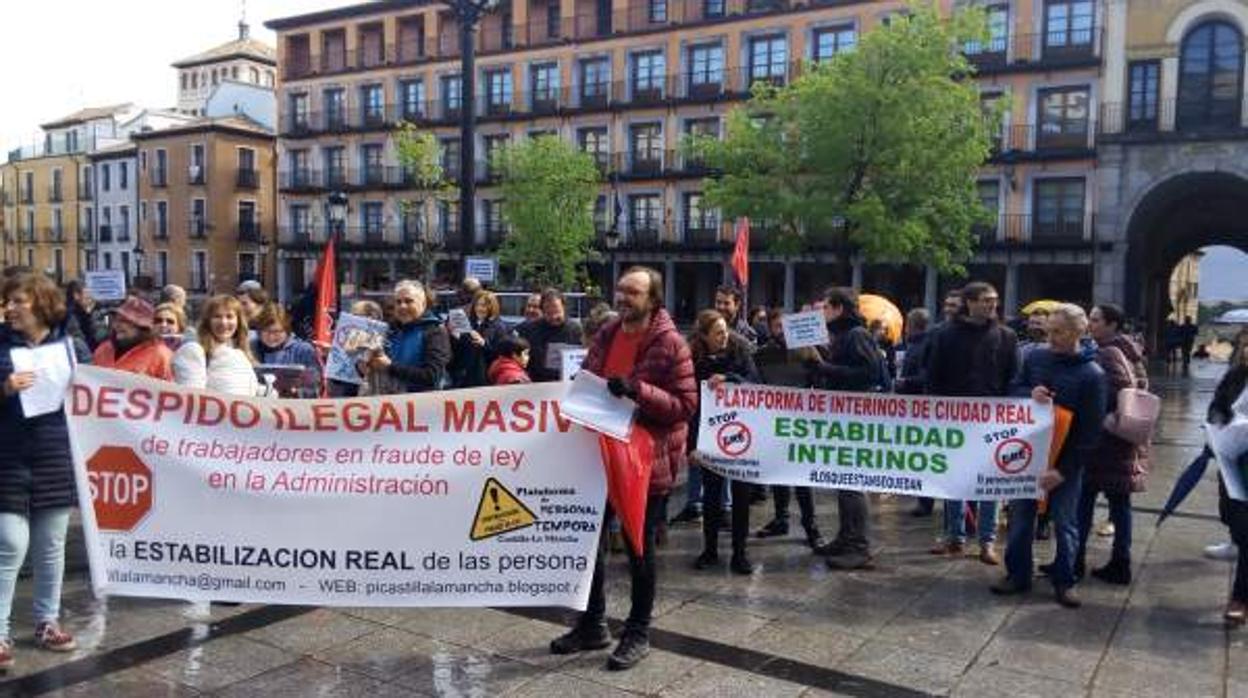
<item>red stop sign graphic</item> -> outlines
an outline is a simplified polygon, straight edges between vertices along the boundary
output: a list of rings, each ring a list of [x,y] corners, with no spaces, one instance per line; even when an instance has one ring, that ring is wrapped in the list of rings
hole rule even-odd
[[[98,527],[103,530],[130,531],[151,510],[153,487],[152,472],[129,447],[103,446],[87,462],[89,485]]]

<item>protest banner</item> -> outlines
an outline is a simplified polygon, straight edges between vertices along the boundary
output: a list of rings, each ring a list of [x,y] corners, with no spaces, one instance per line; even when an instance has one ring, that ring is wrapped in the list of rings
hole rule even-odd
[[[821,310],[814,310],[783,315],[781,319],[785,340],[785,346],[790,349],[795,349],[828,344],[830,340],[825,318]]]
[[[326,365],[327,377],[331,380],[362,385],[364,381],[357,368],[358,362],[374,351],[384,349],[389,329],[387,323],[347,313],[340,313],[334,331],[332,344]]]
[[[100,270],[84,272],[84,285],[93,298],[102,301],[123,301],[126,297],[126,275],[124,270]]]
[[[1054,409],[1027,399],[959,398],[868,393],[848,393],[754,385],[725,384],[715,391],[703,383],[698,449],[701,464],[724,476],[760,484],[824,487],[965,500],[1036,498],[1038,477],[1048,464]]]
[[[96,367],[80,367],[67,395],[67,416],[93,587],[97,593],[202,600],[349,606],[485,606],[556,605],[583,609],[587,601],[606,495],[598,437],[564,420],[558,404],[566,385],[545,384],[360,399],[281,401],[216,394]]]

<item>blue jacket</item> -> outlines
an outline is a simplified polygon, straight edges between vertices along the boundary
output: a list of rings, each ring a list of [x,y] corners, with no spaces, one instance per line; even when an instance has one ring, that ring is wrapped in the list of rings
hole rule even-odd
[[[392,328],[388,340],[388,352],[392,362],[388,370],[390,376],[402,384],[404,393],[424,392],[443,388],[447,375],[447,368],[452,357],[450,339],[442,319],[433,313],[429,312],[414,322]]]
[[[1078,477],[1096,455],[1107,407],[1106,389],[1104,373],[1096,361],[1097,350],[1095,344],[1085,341],[1076,354],[1057,354],[1047,345],[1038,346],[1027,354],[1017,377],[1011,386],[1011,394],[1018,397],[1029,396],[1034,387],[1043,385],[1054,392],[1054,401],[1057,405],[1071,410],[1073,414],[1072,425],[1056,465],[1065,478]]]
[[[0,400],[0,512],[29,515],[31,511],[76,506],[77,500],[66,418],[63,410],[31,418],[24,416],[18,395]],[[11,355],[12,349],[29,346],[23,336],[0,326],[0,383],[5,382],[14,371]],[[90,355],[84,341],[79,338],[71,338],[78,363],[89,363]],[[42,341],[44,345],[61,341],[66,335],[63,328],[56,328]]]

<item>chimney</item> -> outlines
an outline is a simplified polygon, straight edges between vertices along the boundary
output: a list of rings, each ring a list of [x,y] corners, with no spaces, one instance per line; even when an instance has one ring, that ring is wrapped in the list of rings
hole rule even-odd
[[[241,20],[238,24],[239,34],[239,40],[245,40],[249,38],[249,26],[245,20]]]

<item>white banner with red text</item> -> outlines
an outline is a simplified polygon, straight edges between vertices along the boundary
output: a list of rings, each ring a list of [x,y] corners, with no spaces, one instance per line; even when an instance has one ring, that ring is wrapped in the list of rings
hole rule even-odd
[[[761,484],[820,487],[967,500],[996,500],[1038,497],[1037,480],[1048,462],[1053,425],[1052,405],[1042,405],[1030,399],[957,398],[869,393],[849,393],[758,385],[723,384],[716,390],[703,382],[697,456],[702,465],[726,477]]]
[[[563,419],[558,406],[566,384],[547,384],[341,400],[277,400],[221,395],[96,367],[79,367],[67,394],[66,407],[93,585],[97,593],[202,600],[346,606],[563,606],[583,609],[587,601],[605,500],[605,480],[597,436]]]

